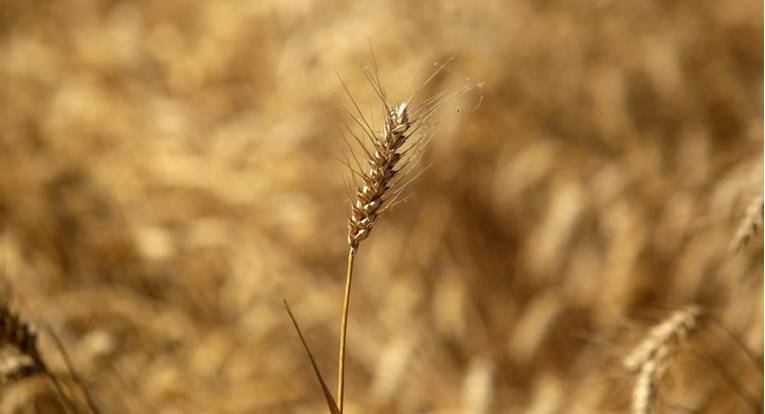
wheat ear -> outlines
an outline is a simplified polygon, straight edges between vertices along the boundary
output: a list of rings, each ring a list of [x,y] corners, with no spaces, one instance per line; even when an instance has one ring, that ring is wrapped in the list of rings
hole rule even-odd
[[[344,107],[361,130],[361,135],[345,124],[353,140],[345,138],[356,166],[346,157],[346,165],[350,168],[354,185],[355,199],[351,204],[348,216],[348,232],[347,239],[349,247],[340,331],[337,404],[341,414],[343,413],[346,342],[354,258],[361,242],[368,238],[380,215],[393,204],[409,182],[403,180],[416,165],[425,146],[431,137],[436,123],[433,119],[434,113],[444,104],[473,88],[483,86],[480,82],[470,83],[455,89],[448,89],[417,104],[411,103],[415,96],[440,72],[450,63],[451,59],[442,65],[423,83],[411,93],[407,92],[399,105],[393,105],[383,90],[373,53],[372,67],[361,64],[364,74],[381,102],[383,124],[379,130],[367,120],[344,82],[340,80],[352,104],[352,108]],[[355,154],[354,147],[360,147],[362,162]]]
[[[697,328],[701,321],[704,312],[699,306],[691,305],[674,312],[659,324],[652,328],[648,334],[633,351],[624,359],[623,364],[628,372],[638,372],[646,362],[653,360],[662,360],[676,352],[677,345]]]
[[[671,357],[676,353],[681,342],[698,328],[703,320],[704,313],[701,307],[695,305],[691,305],[676,311],[649,331],[647,336],[622,363],[629,373],[638,373],[637,379],[632,396],[632,414],[650,414],[656,404],[656,398],[660,381]]]
[[[762,226],[763,222],[763,197],[762,194],[753,199],[751,203],[747,207],[745,216],[742,218],[731,242],[730,250],[735,251],[741,250],[759,230]]]
[[[653,410],[656,404],[656,397],[658,389],[658,384],[665,368],[664,364],[651,360],[644,363],[638,375],[632,396],[632,403],[631,414],[650,414]]]
[[[5,306],[0,306],[0,345],[11,345],[15,347],[24,354],[30,357],[36,362],[41,360],[40,354],[37,345],[37,336],[32,331],[27,324],[22,321],[18,315],[13,313]]]
[[[51,382],[58,396],[66,407],[66,411],[75,413],[80,412],[70,397],[65,393],[58,377],[51,372],[45,363],[37,346],[37,336],[31,329],[28,324],[21,320],[18,314],[14,313],[5,305],[0,305],[0,345],[7,345],[15,347],[18,351],[27,356],[32,360],[31,365],[23,365],[12,372],[4,376],[3,381],[19,380],[28,377],[39,374],[44,374]]]

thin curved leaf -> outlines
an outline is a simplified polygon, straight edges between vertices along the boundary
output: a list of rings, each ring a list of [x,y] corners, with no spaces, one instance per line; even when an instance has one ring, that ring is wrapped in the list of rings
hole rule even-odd
[[[321,374],[309,348],[307,344],[296,320],[290,309],[286,299],[284,299],[284,304],[303,345],[307,353],[317,378],[322,388],[323,393],[327,402],[330,414],[341,414],[339,409]]]

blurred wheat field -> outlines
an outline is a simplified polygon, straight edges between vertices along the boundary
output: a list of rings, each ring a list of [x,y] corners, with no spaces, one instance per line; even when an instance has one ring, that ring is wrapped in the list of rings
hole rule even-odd
[[[326,404],[281,301],[288,299],[326,378],[334,378],[344,277],[347,197],[343,177],[339,73],[361,104],[369,103],[372,93],[357,63],[372,43],[384,85],[399,98],[418,65],[458,58],[427,93],[467,77],[485,82],[483,90],[442,111],[444,123],[424,154],[430,167],[409,186],[407,202],[387,212],[357,258],[348,344],[346,413],[627,413],[637,379],[622,362],[672,311],[697,304],[711,317],[681,342],[658,387],[658,413],[746,413],[763,411],[763,252],[762,231],[763,151],[763,5],[756,1],[594,2],[493,0],[471,2],[223,1],[0,1],[0,269],[2,298],[39,332],[41,353],[88,412],[46,327],[60,338],[103,413],[326,413]],[[0,413],[66,412],[46,379],[35,377],[0,385]]]

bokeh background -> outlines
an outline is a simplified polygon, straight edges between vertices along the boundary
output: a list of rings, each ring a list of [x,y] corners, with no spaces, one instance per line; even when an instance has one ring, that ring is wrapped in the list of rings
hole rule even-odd
[[[627,413],[634,380],[620,362],[654,324],[682,305],[701,304],[719,323],[700,328],[673,361],[659,390],[662,413],[745,413],[762,411],[763,287],[762,235],[758,232],[737,252],[729,248],[741,223],[763,197],[763,6],[761,1],[499,1],[210,1],[4,0],[0,2],[0,265],[3,298],[41,333],[40,346],[50,367],[72,384],[45,325],[61,339],[104,413],[318,413],[326,409],[319,387],[281,302],[288,299],[329,382],[334,383],[346,251],[346,193],[343,176],[339,73],[363,107],[374,101],[356,59],[370,60],[369,42],[389,94],[400,97],[420,61],[425,70],[456,55],[447,73],[428,85],[428,94],[470,78],[486,84],[442,109],[443,124],[424,155],[431,167],[409,186],[407,201],[386,213],[358,254],[349,333],[346,413]],[[62,412],[47,381],[32,378],[2,386],[0,413]]]

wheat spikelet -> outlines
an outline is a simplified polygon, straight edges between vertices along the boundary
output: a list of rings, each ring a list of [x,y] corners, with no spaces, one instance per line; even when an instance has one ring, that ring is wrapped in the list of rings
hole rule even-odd
[[[674,312],[666,319],[652,329],[646,337],[625,359],[622,363],[628,372],[636,372],[641,369],[644,364],[652,360],[658,361],[663,360],[675,352],[679,342],[685,338],[698,327],[704,312],[699,306],[692,305]]]

